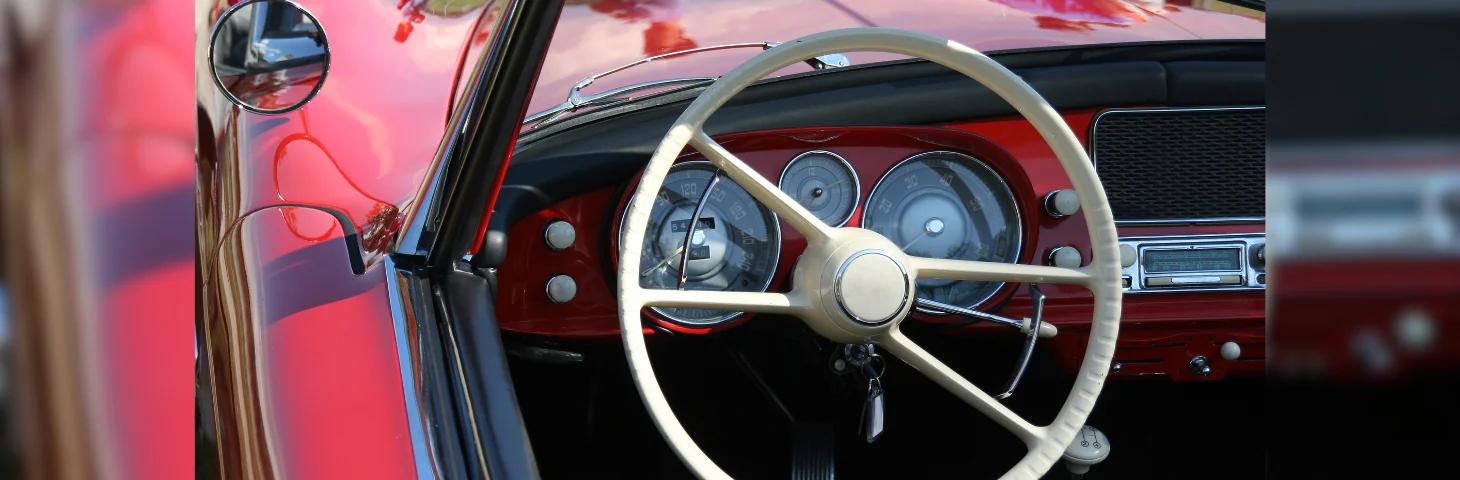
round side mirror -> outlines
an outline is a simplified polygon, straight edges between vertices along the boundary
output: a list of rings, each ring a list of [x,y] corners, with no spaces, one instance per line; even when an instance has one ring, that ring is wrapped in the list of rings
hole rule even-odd
[[[285,0],[249,0],[238,4],[226,11],[215,26],[210,39],[209,60],[214,80],[231,102],[250,112],[273,115],[286,113],[304,105],[316,95],[323,85],[328,70],[330,54],[325,32],[313,15],[295,3]]]

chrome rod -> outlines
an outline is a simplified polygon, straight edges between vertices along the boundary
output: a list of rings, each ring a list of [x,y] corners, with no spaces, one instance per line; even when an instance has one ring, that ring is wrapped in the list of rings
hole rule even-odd
[[[1039,334],[1038,334],[1042,321],[1042,312],[1044,305],[1045,297],[1035,284],[1028,285],[1033,307],[1033,313],[1029,329],[1026,333],[1026,340],[1015,369],[1002,393],[994,397],[998,399],[1005,399],[1011,396],[1026,370],[1031,359]]]
[[[948,314],[959,315],[989,321],[1000,324],[1017,328],[1023,330],[1025,325],[1023,321],[1008,318],[989,313],[947,304],[919,297],[915,301],[915,305],[922,308]]]
[[[683,290],[687,279],[687,263],[690,255],[693,236],[698,230],[700,217],[713,189],[721,179],[724,170],[716,169],[706,186],[690,218],[681,252],[677,286],[678,290]]]

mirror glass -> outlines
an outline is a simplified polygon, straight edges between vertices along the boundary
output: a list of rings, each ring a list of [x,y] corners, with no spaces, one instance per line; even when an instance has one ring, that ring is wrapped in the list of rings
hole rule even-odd
[[[312,15],[292,2],[281,0],[256,0],[237,5],[225,13],[215,28],[211,40],[210,59],[215,80],[232,102],[253,113],[278,114],[294,110],[309,101],[322,87],[328,69],[329,50],[325,33]]]

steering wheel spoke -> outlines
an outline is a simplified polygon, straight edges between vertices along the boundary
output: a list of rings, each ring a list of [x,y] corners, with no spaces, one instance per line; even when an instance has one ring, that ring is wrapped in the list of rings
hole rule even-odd
[[[766,205],[811,242],[823,240],[829,236],[831,228],[774,185],[700,130],[696,130],[691,138],[689,143],[713,164],[722,170],[753,197]]]
[[[751,292],[643,289],[638,292],[639,300],[643,306],[649,306],[667,308],[693,308],[713,310],[750,312],[794,315],[800,313],[802,306],[790,295],[773,292]]]
[[[1075,269],[1056,267],[931,258],[910,256],[907,260],[911,268],[915,270],[917,278],[931,278],[976,281],[999,281],[1023,283],[1080,285],[1090,288],[1096,279],[1086,268]]]
[[[873,341],[882,347],[950,392],[1013,433],[1031,448],[1044,438],[1046,429],[1032,424],[977,387],[910,340],[899,329],[893,329]]]

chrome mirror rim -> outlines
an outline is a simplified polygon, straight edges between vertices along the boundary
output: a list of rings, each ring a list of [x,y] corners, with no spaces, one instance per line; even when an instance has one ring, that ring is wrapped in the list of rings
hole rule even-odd
[[[209,36],[208,48],[206,60],[213,83],[230,103],[248,112],[263,115],[280,115],[292,112],[310,103],[322,89],[328,76],[332,53],[326,29],[313,13],[293,0],[245,0],[234,5],[223,12],[215,21]],[[238,9],[259,3],[278,3],[287,4],[299,10],[316,26],[324,40],[322,44],[324,51],[323,69],[318,80],[312,90],[303,98],[294,104],[282,109],[263,109],[250,105],[236,96],[222,84],[214,60],[216,42],[222,26]]]

